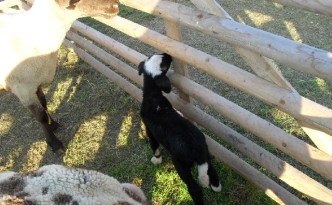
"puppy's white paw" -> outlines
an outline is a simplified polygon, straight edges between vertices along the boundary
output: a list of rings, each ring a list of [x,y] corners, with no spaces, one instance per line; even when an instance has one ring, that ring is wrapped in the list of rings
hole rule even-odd
[[[158,157],[158,158],[154,156],[151,158],[151,162],[155,165],[160,164],[162,161],[162,156]]]
[[[221,184],[219,183],[218,187],[216,187],[211,184],[211,189],[215,192],[220,192],[222,188]]]

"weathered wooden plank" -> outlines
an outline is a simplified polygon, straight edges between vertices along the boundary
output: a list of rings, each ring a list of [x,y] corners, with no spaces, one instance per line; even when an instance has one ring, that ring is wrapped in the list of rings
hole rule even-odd
[[[332,16],[332,1],[330,0],[272,0],[272,1],[286,5],[295,7],[309,11],[316,13],[323,14],[323,15]]]
[[[177,23],[172,21],[166,20],[164,22],[165,25],[166,35],[173,39],[178,41],[182,41],[182,37],[180,25]],[[188,69],[187,65],[179,59],[175,58],[173,58],[173,66],[174,70],[182,75],[187,76],[189,76]],[[189,102],[191,101],[190,96],[189,96],[185,94],[180,91],[179,96],[186,101]]]

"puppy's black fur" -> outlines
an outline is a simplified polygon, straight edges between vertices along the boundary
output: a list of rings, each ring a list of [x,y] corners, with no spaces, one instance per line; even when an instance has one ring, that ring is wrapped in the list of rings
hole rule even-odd
[[[199,186],[195,181],[191,173],[191,168],[197,163],[199,170],[199,180],[203,186],[211,186],[214,191],[220,191],[221,187],[216,171],[212,166],[205,138],[201,131],[189,121],[181,116],[178,112],[174,110],[170,102],[163,95],[162,91],[168,94],[171,90],[171,84],[166,74],[172,62],[172,57],[166,53],[154,55],[139,64],[139,76],[143,73],[144,77],[143,96],[143,100],[140,113],[142,119],[146,127],[146,131],[149,138],[150,145],[155,156],[150,160],[154,163],[161,163],[160,144],[170,152],[173,163],[181,179],[186,183],[189,192],[195,204],[200,205],[204,204],[203,195]]]

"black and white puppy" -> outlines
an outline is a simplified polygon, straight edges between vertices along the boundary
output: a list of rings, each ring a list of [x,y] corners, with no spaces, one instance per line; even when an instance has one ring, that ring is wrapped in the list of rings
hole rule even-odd
[[[153,55],[138,65],[140,76],[143,72],[144,77],[143,94],[143,100],[140,113],[142,120],[145,125],[150,144],[154,154],[151,160],[152,163],[157,164],[162,163],[162,158],[160,150],[160,144],[170,152],[173,163],[181,179],[186,183],[189,192],[195,204],[204,204],[203,194],[199,186],[195,181],[191,173],[191,169],[196,163],[198,166],[198,176],[200,184],[204,187],[210,187],[217,192],[221,191],[221,185],[217,174],[211,163],[211,161],[204,135],[199,129],[173,109],[171,103],[164,97],[162,91],[168,94],[171,90],[171,84],[166,74],[170,67],[172,60],[170,55],[165,53]]]

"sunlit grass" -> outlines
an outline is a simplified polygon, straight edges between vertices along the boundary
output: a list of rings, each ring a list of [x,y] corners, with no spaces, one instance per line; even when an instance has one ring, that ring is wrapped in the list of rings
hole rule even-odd
[[[282,4],[277,3],[273,3],[273,4],[276,8],[281,9],[284,7]]]
[[[91,119],[84,122],[77,131],[73,139],[69,144],[67,148],[66,153],[64,157],[64,162],[69,166],[73,166],[84,165],[86,162],[94,159],[98,151],[104,136],[105,136],[106,124],[108,117],[104,112],[102,114],[95,116]]]
[[[7,157],[2,156],[1,159],[0,163],[5,165],[0,166],[0,171],[2,171],[11,170],[14,165],[15,165],[16,161],[16,160],[22,153],[22,146],[19,147],[14,149],[13,149],[8,153]]]
[[[143,179],[141,178],[134,178],[132,181],[132,183],[140,187],[141,187],[143,183]]]
[[[22,166],[22,171],[28,171],[37,169],[40,167],[40,163],[43,158],[47,148],[47,145],[45,141],[43,142],[36,142],[31,145],[29,150],[28,151],[26,159],[27,160]]]
[[[7,113],[3,113],[2,115],[1,113],[0,122],[0,137],[3,134],[7,133],[10,129],[13,123],[14,119],[11,115]]]
[[[77,78],[74,86],[73,84],[70,92],[69,95],[67,102],[71,101],[72,100],[74,95],[75,95],[77,88],[77,84],[80,84],[82,80],[83,77],[82,76],[78,76],[78,78]]]
[[[279,127],[283,127],[283,129],[288,133],[297,136],[305,136],[303,129],[301,129],[296,120],[291,116],[281,111],[276,108],[272,108],[271,110],[271,114],[272,114],[274,120],[274,124],[278,125]]]
[[[272,21],[273,21],[273,17],[265,14],[256,12],[254,11],[248,10],[244,10],[244,11],[252,21],[257,27],[263,26],[263,25],[268,23]]]
[[[128,138],[130,130],[132,126],[132,122],[134,113],[132,112],[130,112],[124,119],[122,123],[120,131],[117,138],[116,146],[118,147],[127,145],[128,141]]]
[[[144,121],[140,121],[140,130],[138,134],[139,139],[143,140],[143,139],[147,138],[145,127],[144,123],[142,122]]]
[[[67,96],[66,102],[68,102],[72,99],[75,94],[77,87],[80,83],[82,79],[82,76],[78,76],[77,78],[73,78],[73,76],[66,76],[66,78],[62,80],[57,82],[55,78],[55,80],[54,84],[56,84],[56,87],[48,103],[48,110],[51,112],[55,112]],[[61,47],[58,53],[58,64],[59,64],[67,68],[75,67],[79,61],[78,57],[72,49],[66,49],[65,47]],[[49,89],[45,89],[46,93],[48,93]]]
[[[289,21],[284,21],[285,26],[287,29],[292,39],[293,40],[301,43],[304,41],[301,38],[301,37],[293,22]]]
[[[69,88],[72,83],[73,79],[70,77],[68,77],[65,81],[58,83],[55,91],[49,103],[48,104],[48,110],[52,112],[54,112],[60,105],[63,101],[64,97],[65,99],[65,94],[67,93]]]
[[[164,203],[161,204],[180,204],[179,202],[189,201],[193,201],[192,200],[187,190],[187,188],[185,184],[180,178],[177,173],[173,166],[172,170],[163,164],[159,168],[155,175],[155,182],[156,182],[152,192],[152,197],[156,203],[157,205],[159,201]]]
[[[73,49],[62,46],[59,51],[58,54],[58,64],[65,67],[72,67],[76,65],[79,61],[80,60],[79,58],[73,50]]]
[[[243,24],[245,24],[245,20],[239,15],[237,15],[237,21]]]
[[[326,81],[320,78],[316,78],[316,82],[320,89],[330,95],[332,95],[332,91],[331,88],[330,90]]]

